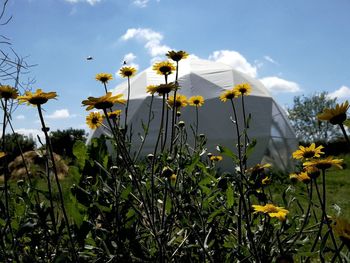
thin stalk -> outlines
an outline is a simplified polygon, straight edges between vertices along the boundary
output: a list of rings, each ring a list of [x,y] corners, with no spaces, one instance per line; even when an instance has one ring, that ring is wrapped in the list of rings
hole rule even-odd
[[[56,235],[57,233],[57,226],[54,213],[54,206],[53,201],[52,188],[50,176],[49,169],[48,159],[46,158],[45,162],[46,168],[47,179],[48,189],[50,205],[51,209],[50,214],[53,226],[54,232]],[[46,147],[46,148],[48,152],[48,147]]]
[[[106,95],[108,93],[106,83],[104,81],[103,83]]]
[[[168,133],[168,125],[169,113],[169,109],[167,105],[166,107],[166,116],[165,121],[166,119],[165,124],[165,130],[164,139],[162,147],[162,151],[163,153],[166,144]],[[167,93],[167,99],[169,99],[169,95]],[[176,101],[173,102],[176,104]]]
[[[79,263],[79,257],[78,259],[77,253],[75,249],[75,246],[70,227],[64,203],[64,200],[62,191],[58,176],[57,170],[54,158],[53,151],[50,139],[48,135],[48,130],[45,124],[42,112],[41,106],[40,103],[37,107],[42,127],[43,133],[44,131],[46,141],[52,162],[52,167],[54,174],[59,194],[61,208],[67,228],[67,230],[69,238],[72,248],[74,260]]]
[[[128,75],[128,88],[127,101],[125,111],[125,122],[124,122],[125,136],[127,133],[127,124],[128,110],[129,106],[130,94],[130,78]]]
[[[247,148],[248,139],[247,132],[247,128],[248,126],[246,121],[245,106],[244,99],[244,95],[243,93],[241,94],[242,108],[244,124],[244,158],[243,162],[244,170],[248,169],[247,168],[246,152]]]
[[[194,149],[195,151],[197,146],[198,132],[199,121],[198,118],[199,120],[198,115],[199,115],[198,112],[198,105],[195,106],[196,110],[196,120],[195,135],[195,142]]]
[[[348,137],[345,129],[343,124],[342,123],[338,125],[340,126],[340,127],[344,136],[344,137],[346,140],[349,146],[350,146],[350,141]]]
[[[175,131],[176,113],[177,109],[176,104],[175,102],[173,106],[172,119],[171,134],[171,138],[170,153],[172,153],[174,137],[175,135]],[[176,87],[174,91],[174,97],[175,99],[177,94],[178,80],[178,61],[176,61],[176,70],[175,83],[175,87]]]

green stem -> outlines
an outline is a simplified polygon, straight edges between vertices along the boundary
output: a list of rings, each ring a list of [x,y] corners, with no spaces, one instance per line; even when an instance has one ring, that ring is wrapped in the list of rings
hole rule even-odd
[[[125,124],[124,122],[125,136],[127,133],[127,124],[128,110],[129,106],[130,94],[130,77],[128,77],[128,88],[127,101],[125,111]]]
[[[350,141],[348,137],[345,129],[343,124],[342,123],[338,125],[340,126],[340,127],[344,136],[344,137],[346,140],[349,146],[350,146]]]
[[[74,260],[79,263],[79,257],[78,259],[77,253],[75,249],[75,246],[70,227],[64,203],[64,200],[61,186],[59,180],[56,166],[54,158],[53,151],[50,139],[48,134],[48,130],[45,124],[42,112],[41,105],[39,104],[38,103],[37,107],[42,127],[42,129],[45,135],[46,143],[48,147],[49,152],[52,163],[52,167],[54,174],[59,194],[60,202],[61,207],[67,229],[67,230],[73,253]]]

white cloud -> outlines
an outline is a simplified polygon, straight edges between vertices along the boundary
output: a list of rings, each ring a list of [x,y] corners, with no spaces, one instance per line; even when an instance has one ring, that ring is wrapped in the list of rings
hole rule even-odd
[[[142,8],[146,7],[149,1],[150,0],[134,0],[133,3],[135,5],[138,7]]]
[[[97,3],[101,2],[101,0],[65,0],[66,2],[73,3],[73,4],[76,3],[80,2],[84,2],[88,3],[93,6],[94,5]]]
[[[280,78],[275,76],[270,76],[272,77],[267,77],[260,79],[260,80],[268,90],[272,92],[279,93],[283,92],[284,93],[288,92],[289,93],[293,93],[301,91],[301,89],[299,85],[297,83]]]
[[[25,116],[23,115],[17,115],[15,118],[19,120],[25,119]]]
[[[74,115],[70,115],[69,110],[67,109],[62,109],[54,111],[54,113],[44,116],[49,119],[65,119],[76,116]]]
[[[223,63],[231,66],[235,69],[244,73],[252,77],[256,77],[257,75],[257,67],[249,63],[244,56],[242,56],[239,52],[231,50],[218,50],[220,51],[215,51],[209,56],[209,60],[213,60],[214,61]]]
[[[346,86],[342,85],[344,86],[342,86],[338,89],[333,92],[332,92],[327,95],[331,98],[336,98],[341,99],[350,98],[350,88]]]
[[[265,55],[264,58],[265,60],[273,64],[278,65],[278,61],[277,63],[274,59],[267,55]]]
[[[163,35],[160,33],[148,28],[131,28],[126,31],[126,32],[121,38],[122,40],[127,41],[133,39],[135,39],[146,44],[144,46],[148,52],[152,57],[161,56],[165,55],[171,48],[166,45],[162,44],[161,42],[163,39]]]

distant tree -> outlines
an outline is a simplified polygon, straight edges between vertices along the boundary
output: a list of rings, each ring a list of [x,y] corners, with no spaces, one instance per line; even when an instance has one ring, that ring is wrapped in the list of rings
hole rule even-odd
[[[5,137],[6,144],[5,145],[5,151],[7,154],[7,158],[8,162],[9,162],[13,161],[16,157],[20,155],[21,151],[21,149],[23,153],[27,151],[30,151],[35,149],[35,142],[33,138],[31,137],[25,136],[21,134],[13,133],[11,134],[6,134]]]
[[[72,151],[74,143],[79,140],[84,142],[86,141],[86,137],[85,130],[81,129],[77,129],[69,128],[71,129],[53,131],[50,133],[50,137],[53,149],[54,152],[58,154],[66,157],[73,158],[73,153]]]
[[[328,142],[335,139],[340,135],[338,127],[332,126],[329,122],[319,121],[316,116],[326,108],[334,107],[336,104],[336,98],[333,99],[329,97],[327,92],[321,92],[321,93],[312,95],[308,97],[303,95],[294,97],[294,103],[293,107],[287,109],[288,116],[299,140],[305,142]]]

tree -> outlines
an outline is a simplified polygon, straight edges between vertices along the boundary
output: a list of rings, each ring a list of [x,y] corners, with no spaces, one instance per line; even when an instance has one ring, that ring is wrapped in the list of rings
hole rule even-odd
[[[326,108],[335,107],[336,103],[336,98],[330,98],[327,92],[320,92],[322,93],[312,95],[308,97],[303,95],[294,97],[294,103],[293,107],[287,109],[288,115],[289,118],[297,136],[301,141],[306,142],[328,142],[336,138],[340,135],[338,127],[335,127],[327,122],[319,121],[316,116]]]
[[[33,138],[22,135],[22,134],[13,133],[11,134],[6,134],[5,137],[6,144],[5,145],[5,151],[7,154],[7,158],[8,162],[9,162],[13,161],[16,157],[20,155],[21,151],[23,153],[27,151],[30,151],[35,149],[35,142]]]
[[[50,133],[50,137],[53,149],[54,152],[60,155],[65,156],[71,158],[75,157],[74,156],[72,151],[74,143],[79,140],[84,142],[86,141],[86,137],[85,130],[81,129],[77,129],[69,128],[71,129],[53,131]]]

